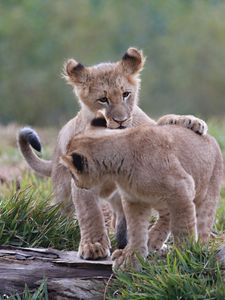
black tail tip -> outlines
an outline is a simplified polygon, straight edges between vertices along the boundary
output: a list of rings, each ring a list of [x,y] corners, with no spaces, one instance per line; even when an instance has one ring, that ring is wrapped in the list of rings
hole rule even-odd
[[[36,151],[41,152],[41,145],[39,137],[37,133],[32,129],[28,127],[24,127],[26,128],[21,129],[19,133],[19,136],[23,137]]]
[[[126,246],[128,242],[127,231],[127,226],[125,217],[123,217],[118,223],[116,227],[116,236],[117,248],[120,249],[124,249]]]
[[[91,126],[96,127],[102,127],[107,128],[107,124],[105,119],[103,118],[94,118],[91,122]]]

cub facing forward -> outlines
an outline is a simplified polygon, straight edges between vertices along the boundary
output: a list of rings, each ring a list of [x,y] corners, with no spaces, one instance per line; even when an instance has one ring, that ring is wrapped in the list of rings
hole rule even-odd
[[[160,249],[171,231],[173,235],[175,244],[179,244],[191,236],[196,240],[207,242],[209,238],[215,215],[216,208],[219,198],[223,174],[223,161],[221,152],[217,143],[214,138],[208,135],[201,137],[186,129],[175,126],[154,126],[144,125],[116,132],[100,130],[99,133],[91,132],[79,137],[72,139],[67,148],[67,155],[62,156],[62,163],[69,169],[76,184],[80,188],[90,188],[102,182],[103,178],[109,178],[115,180],[121,192],[124,212],[127,220],[128,238],[128,243],[124,250],[117,250],[113,253],[114,269],[120,268],[125,269],[130,265],[136,267],[135,252],[145,257],[151,249]],[[148,219],[151,207],[159,211],[159,218],[155,225],[148,231]]]

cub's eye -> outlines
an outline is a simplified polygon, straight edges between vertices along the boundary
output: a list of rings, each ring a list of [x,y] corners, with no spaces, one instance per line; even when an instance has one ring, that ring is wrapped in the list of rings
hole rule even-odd
[[[123,93],[123,99],[124,99],[128,98],[131,93],[127,91]]]
[[[107,103],[108,105],[109,101],[107,97],[103,97],[96,100],[101,103]]]

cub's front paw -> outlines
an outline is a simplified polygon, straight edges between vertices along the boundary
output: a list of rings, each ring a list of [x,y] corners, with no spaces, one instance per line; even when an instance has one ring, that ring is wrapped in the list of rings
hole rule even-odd
[[[112,255],[113,265],[113,271],[119,271],[117,270],[125,271],[133,269],[140,271],[141,269],[140,260],[139,262],[138,255],[140,258],[140,254],[131,249],[130,249],[126,247],[125,249],[118,249],[114,251]]]
[[[198,118],[191,115],[184,115],[178,116],[180,115],[176,115],[170,114],[172,115],[166,115],[160,118],[157,123],[159,125],[176,125],[188,128],[201,135],[206,135],[208,130],[208,128],[207,124],[203,120]]]
[[[78,254],[81,258],[90,260],[94,260],[104,258],[110,256],[110,246],[108,242],[103,242],[99,241],[97,242],[81,241],[79,247]]]

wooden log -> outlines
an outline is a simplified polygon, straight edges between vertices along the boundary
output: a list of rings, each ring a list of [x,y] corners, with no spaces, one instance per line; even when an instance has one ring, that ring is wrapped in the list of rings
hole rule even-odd
[[[30,290],[36,289],[40,284],[43,279],[47,279],[48,293],[49,299],[59,300],[70,299],[102,299],[105,291],[105,286],[112,274],[112,263],[110,259],[98,260],[93,261],[79,259],[76,251],[60,251],[53,249],[8,247],[2,246],[0,248],[0,295],[10,295],[16,293],[22,293],[26,284]]]

